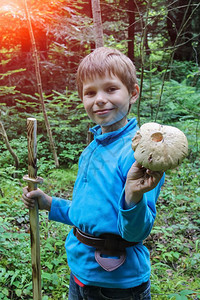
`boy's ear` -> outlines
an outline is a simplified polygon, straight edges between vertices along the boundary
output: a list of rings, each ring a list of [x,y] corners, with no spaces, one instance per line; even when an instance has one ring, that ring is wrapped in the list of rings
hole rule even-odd
[[[138,98],[139,96],[139,88],[138,84],[135,84],[134,90],[132,91],[130,100],[130,104],[134,104]]]

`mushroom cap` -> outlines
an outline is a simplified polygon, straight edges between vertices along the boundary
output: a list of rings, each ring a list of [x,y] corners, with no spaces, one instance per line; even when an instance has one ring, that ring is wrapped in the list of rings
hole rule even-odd
[[[155,171],[165,171],[177,167],[188,154],[188,142],[186,137],[184,133],[176,127],[164,125],[161,125],[157,123],[152,122],[143,124],[140,129],[132,140],[132,147],[134,151],[134,154],[136,161],[146,168]]]

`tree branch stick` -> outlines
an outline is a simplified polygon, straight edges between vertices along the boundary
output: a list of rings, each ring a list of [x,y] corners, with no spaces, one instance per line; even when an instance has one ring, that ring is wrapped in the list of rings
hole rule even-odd
[[[33,292],[33,300],[42,300],[41,289],[41,277],[40,254],[40,242],[39,225],[39,221],[38,204],[36,200],[36,204],[34,208],[29,210],[30,222],[30,227],[31,249],[32,272]],[[37,131],[37,123],[36,119],[32,118],[27,118],[27,127],[28,149],[28,175],[29,179],[33,179],[33,181],[37,178],[37,141],[36,137]],[[37,189],[37,183],[33,182],[29,181],[28,184],[28,191],[32,191]]]

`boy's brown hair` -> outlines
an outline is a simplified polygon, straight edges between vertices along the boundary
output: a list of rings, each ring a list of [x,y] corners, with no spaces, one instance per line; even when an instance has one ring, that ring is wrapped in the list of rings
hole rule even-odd
[[[97,76],[103,77],[107,73],[111,75],[117,76],[127,88],[130,94],[134,89],[135,85],[137,82],[136,74],[136,70],[134,65],[132,61],[125,55],[118,50],[105,47],[99,47],[92,52],[83,59],[80,64],[77,71],[77,76],[76,80],[77,80],[78,93],[81,99],[83,98],[83,85],[84,81],[93,79]]]

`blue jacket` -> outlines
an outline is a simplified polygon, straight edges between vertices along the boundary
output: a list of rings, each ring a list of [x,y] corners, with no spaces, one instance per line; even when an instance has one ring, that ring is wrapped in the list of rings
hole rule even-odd
[[[131,119],[125,126],[117,131],[101,134],[101,129],[99,125],[90,130],[94,133],[94,139],[90,144],[83,152],[79,161],[79,169],[73,192],[73,200],[71,201],[53,197],[49,219],[75,226],[87,233],[97,236],[103,233],[112,233],[121,235],[123,238],[129,241],[139,242],[136,246],[127,248],[127,256],[126,260],[122,266],[115,270],[110,272],[105,271],[96,261],[94,255],[94,248],[79,242],[71,230],[68,235],[65,245],[67,254],[68,264],[73,274],[84,284],[97,286],[119,288],[128,288],[140,285],[148,280],[150,276],[150,263],[149,252],[142,242],[150,234],[156,215],[156,202],[159,195],[160,189],[164,181],[164,176],[155,189],[149,192],[144,194],[142,200],[131,209],[124,209],[124,188],[128,171],[134,162],[134,155],[131,145],[131,140],[138,129],[136,119]]]

